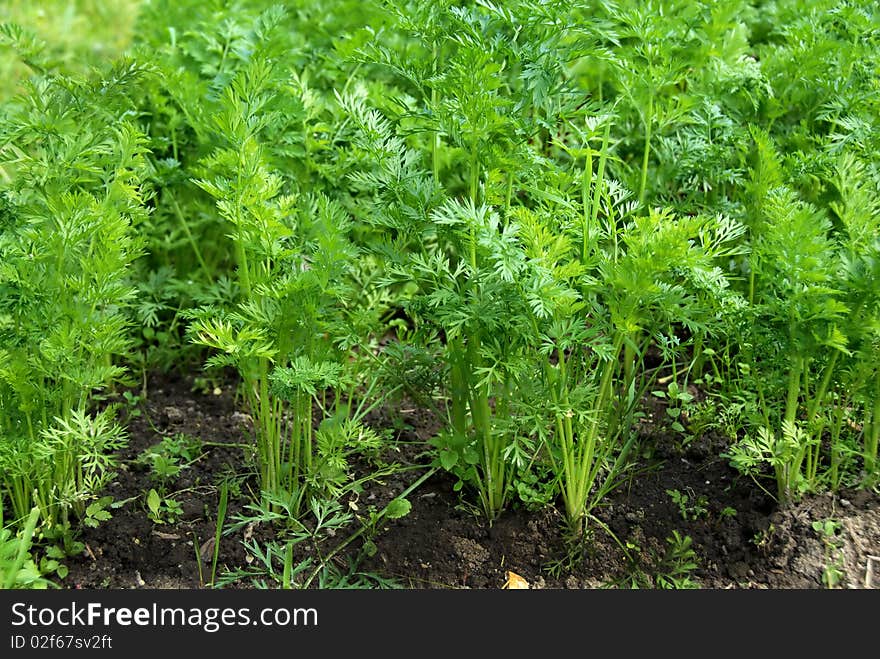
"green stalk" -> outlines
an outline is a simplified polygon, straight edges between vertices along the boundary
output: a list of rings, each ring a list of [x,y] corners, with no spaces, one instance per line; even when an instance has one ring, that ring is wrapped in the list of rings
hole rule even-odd
[[[877,468],[878,447],[880,444],[880,374],[875,374],[874,383],[873,399],[866,425],[864,431],[864,449],[863,454],[864,464],[864,468],[866,475],[869,480],[875,480]]]
[[[840,442],[841,431],[843,426],[845,407],[842,405],[838,405],[834,413],[834,422],[831,428],[831,457],[830,478],[832,490],[837,491],[841,485],[840,468],[841,458],[843,454],[843,448]]]
[[[638,200],[640,205],[643,204],[646,191],[648,168],[652,135],[653,113],[654,96],[652,92],[648,97],[648,105],[645,117],[645,142],[641,172],[641,177]]]
[[[805,458],[804,476],[807,483],[813,488],[817,483],[817,477],[821,454],[821,438],[825,428],[824,420],[815,430],[815,433],[810,435],[807,443],[804,448]],[[832,436],[831,449],[832,457],[837,448],[834,435],[834,429],[832,426]],[[795,464],[799,469],[800,463],[800,458]]]
[[[257,413],[258,407],[257,394],[255,390],[256,384],[246,377],[246,374],[240,370],[240,374],[243,378],[245,391],[245,399],[247,407],[253,417],[254,425],[255,439],[261,488],[267,482],[268,478],[267,470],[268,454],[268,450],[262,433],[258,425]]]
[[[33,487],[30,484],[30,479],[23,473],[11,479],[6,484],[7,490],[12,506],[13,513],[15,517],[20,519],[26,517],[29,505],[31,504],[29,493],[33,491]],[[15,469],[18,471],[23,468],[19,466]]]
[[[188,222],[182,212],[179,205],[174,196],[169,194],[171,202],[171,207],[174,212],[184,231],[188,241],[199,264],[206,276],[210,279],[214,278],[213,270],[207,266],[197,242],[196,242],[192,233]]]
[[[611,122],[606,125],[605,135],[604,133],[600,154],[598,167],[593,195],[591,214],[591,223],[594,227],[597,222],[601,196],[604,185],[604,174],[608,157],[608,146],[610,138]]]
[[[616,360],[608,360],[604,366],[598,390],[592,408],[595,413],[585,435],[576,440],[570,417],[563,420],[557,412],[557,432],[561,439],[561,446],[563,453],[563,497],[566,507],[567,520],[571,531],[579,536],[583,531],[583,525],[588,513],[588,498],[594,482],[599,472],[599,465],[594,464],[602,417],[609,413],[609,401],[612,389],[613,376],[616,369]],[[558,358],[561,365],[560,381],[561,387],[551,387],[556,401],[564,401],[563,408],[567,408],[568,392],[565,356],[560,353]],[[619,354],[624,339],[620,334],[615,343],[615,355]]]
[[[311,475],[313,468],[313,444],[312,409],[312,402],[311,397],[307,394],[302,395],[302,417],[304,428],[304,436],[305,442],[303,451],[304,463],[303,468],[306,475]]]
[[[193,540],[192,544],[193,546],[199,579],[199,583],[202,588],[204,585],[204,577],[202,561],[199,549],[200,549],[197,533],[193,532],[191,533]]]
[[[290,488],[291,479],[290,466],[290,445],[289,440],[286,444],[286,456],[283,440],[289,436],[287,431],[289,426],[284,419],[284,402],[277,397],[273,396],[271,405],[272,425],[272,434],[278,447],[279,453],[277,463],[277,468],[280,475],[278,479],[282,482],[282,487],[286,490]],[[288,465],[288,469],[284,472],[283,467],[286,461]]]
[[[580,533],[583,519],[583,508],[580,495],[581,485],[577,476],[579,463],[572,419],[569,415],[568,377],[564,352],[561,348],[557,348],[558,377],[553,388],[554,392],[553,396],[557,405],[556,422],[563,458],[563,476],[564,480],[563,495],[568,522],[574,532]]]
[[[561,348],[557,350],[557,355],[560,373],[559,382],[560,400],[565,410],[563,423],[565,431],[565,436],[571,440],[572,448],[574,445],[574,433],[572,417],[567,413],[571,411],[569,407],[570,403],[568,393],[568,377],[564,352]]]
[[[21,538],[19,542],[15,558],[12,564],[9,568],[3,585],[4,589],[9,590],[15,585],[18,574],[22,567],[26,559],[41,510],[37,507],[33,507],[30,512],[24,527]]]
[[[629,340],[625,341],[623,346],[624,352],[624,375],[623,392],[627,391],[634,380],[634,375],[636,352],[637,334],[634,333],[630,335]]]
[[[811,423],[827,393],[836,364],[840,354],[840,351],[835,351],[831,357],[823,372],[822,380],[807,409],[807,425]]]
[[[439,162],[439,154],[441,145],[440,140],[439,125],[433,134],[432,145],[432,174],[435,185],[439,187],[440,182],[439,171],[440,167]],[[437,43],[434,43],[432,47],[432,62],[433,72],[436,77],[439,66],[439,49]],[[436,115],[438,100],[438,93],[436,87],[432,86],[431,93],[431,111]]]
[[[596,449],[599,440],[600,418],[606,410],[607,398],[611,390],[611,377],[605,379],[605,375],[610,375],[614,370],[614,365],[609,363],[606,367],[597,401],[594,407],[595,418],[590,426],[586,437],[582,439],[582,449],[578,458],[579,469],[576,475],[577,489],[577,513],[575,529],[580,534],[583,530],[583,524],[589,512],[588,499],[601,466],[595,459]]]
[[[787,392],[784,420],[790,424],[794,424],[796,417],[800,392],[800,383],[804,368],[804,357],[795,356],[792,360],[792,367],[789,372]]]
[[[606,361],[599,387],[598,397],[594,407],[597,412],[590,426],[588,437],[588,442],[594,443],[598,437],[602,415],[610,415],[613,411],[611,404],[611,400],[613,377],[617,367],[614,359]],[[616,343],[614,354],[617,355],[621,349],[622,337],[619,337]],[[608,423],[609,428],[614,424]]]
[[[801,379],[804,368],[804,358],[796,356],[792,358],[792,367],[789,373],[784,421],[793,427],[796,419],[800,391]],[[775,466],[777,481],[777,490],[779,503],[784,503],[788,501],[790,489],[800,472],[800,457],[797,456],[793,459],[789,459],[787,464],[779,464]],[[802,449],[800,446],[797,452],[801,453]]]
[[[697,333],[694,339],[693,358],[689,367],[685,373],[685,381],[684,386],[687,387],[692,372],[697,378],[702,374],[705,360],[703,352],[703,333]]]
[[[484,474],[483,493],[485,511],[491,524],[503,507],[506,491],[505,465],[501,456],[502,446],[492,431],[491,408],[489,402],[489,384],[480,385],[472,382],[468,384],[472,422],[477,436],[481,445]],[[470,373],[478,371],[482,364],[482,358],[480,353],[481,341],[479,334],[475,333],[469,336],[467,354]]]
[[[301,398],[305,395],[301,392],[297,392],[294,397],[293,405],[294,417],[292,424],[292,436],[290,437],[291,451],[292,486],[296,486],[301,480],[303,442],[302,415],[302,407]]]
[[[825,427],[824,421],[814,428],[813,425],[819,408],[826,397],[840,352],[835,350],[825,367],[818,387],[807,407],[806,427],[810,435],[810,441],[806,448],[806,481],[815,486],[819,467],[821,448],[821,440]],[[833,462],[834,455],[839,449],[832,431],[832,443],[831,448]],[[810,392],[807,383],[807,371],[805,366],[804,371],[805,385],[803,390]],[[839,432],[836,437],[839,439]]]
[[[269,394],[268,371],[268,360],[260,358],[259,363],[259,413],[260,417],[259,421],[262,426],[262,431],[268,450],[269,488],[271,492],[277,492],[280,485],[280,473],[279,456],[280,448],[278,440],[272,431],[273,421],[271,411],[271,403]]]
[[[479,173],[479,164],[476,140],[471,147],[470,180],[470,198],[475,208],[478,201]],[[473,271],[476,272],[477,263],[476,256],[476,228],[471,224],[470,231],[470,264]]]
[[[242,295],[246,298],[250,297],[252,291],[248,260],[243,240],[241,236],[234,237],[236,260],[238,267],[238,277]],[[241,192],[239,192],[236,202],[236,226],[241,226],[242,197]],[[238,173],[237,190],[241,191],[243,183],[241,181],[243,164],[240,164]]]
[[[582,180],[583,229],[583,241],[581,255],[582,263],[586,263],[588,251],[588,238],[589,234],[591,209],[590,202],[590,194],[592,186],[593,172],[593,158],[592,150],[588,142],[587,153]]]
[[[571,438],[567,435],[562,413],[557,412],[555,419],[556,433],[559,439],[559,444],[562,451],[562,473],[563,479],[562,494],[565,505],[567,518],[570,522],[576,517],[574,512],[576,507],[574,489],[574,470],[573,457],[571,447]],[[558,394],[554,391],[553,393],[554,403],[558,404]]]

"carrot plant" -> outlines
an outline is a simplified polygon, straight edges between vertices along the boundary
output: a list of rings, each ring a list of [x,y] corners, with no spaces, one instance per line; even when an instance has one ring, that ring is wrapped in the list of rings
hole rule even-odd
[[[579,532],[592,505],[606,494],[625,464],[635,409],[651,375],[642,368],[646,351],[660,333],[674,338],[675,330],[705,331],[728,285],[715,260],[734,254],[741,228],[727,219],[676,218],[667,210],[636,215],[637,206],[622,185],[606,176],[613,154],[611,113],[583,100],[569,73],[569,62],[588,55],[604,56],[588,23],[561,38],[551,26],[575,14],[547,15],[529,3],[502,8],[487,3],[481,11],[428,5],[399,18],[403,29],[415,35],[426,65],[409,66],[389,48],[372,53],[372,60],[399,73],[418,95],[418,101],[400,113],[395,123],[352,93],[341,98],[357,130],[352,137],[361,169],[352,174],[353,187],[367,198],[363,217],[387,232],[377,251],[388,259],[389,283],[413,282],[419,287],[406,307],[424,337],[442,337],[446,369],[449,431],[436,439],[438,462],[475,488],[485,515],[491,522],[526,485],[528,471],[547,461],[559,487],[570,526]],[[431,137],[407,142],[404,136],[413,132]],[[574,12],[572,5],[560,2],[556,10]],[[539,52],[519,43],[544,44]],[[454,172],[445,172],[446,163],[459,163]]]
[[[553,423],[546,436],[553,473],[557,475],[567,520],[572,530],[581,534],[590,511],[617,483],[635,438],[632,428],[640,401],[656,378],[656,371],[646,365],[647,350],[659,345],[676,378],[676,359],[687,361],[677,344],[680,331],[712,333],[717,322],[713,311],[732,298],[718,261],[738,251],[737,240],[743,228],[724,218],[677,218],[668,212],[654,212],[645,217],[627,217],[627,210],[611,205],[609,230],[595,234],[589,259],[579,280],[559,280],[559,273],[572,270],[578,254],[558,251],[566,243],[559,237],[544,245],[532,243],[527,251],[536,252],[564,294],[555,293],[553,312],[535,319],[543,365],[537,405],[552,410]],[[546,238],[565,235],[565,231],[547,231],[548,220],[539,230]]]
[[[758,434],[734,448],[735,464],[743,465],[746,456],[764,455],[770,460],[776,474],[778,498],[784,501],[816,485],[816,457],[820,437],[797,425],[799,407],[804,401],[811,417],[826,395],[841,354],[846,348],[846,341],[838,327],[846,311],[833,284],[833,254],[829,236],[830,222],[813,208],[796,200],[790,191],[781,190],[770,194],[766,205],[767,221],[754,243],[752,263],[754,294],[752,312],[745,320],[756,329],[748,345],[753,377],[748,381],[757,390],[764,423]]]
[[[686,55],[689,44],[684,37],[686,27],[693,34],[693,25],[699,15],[699,3],[662,1],[655,3],[624,3],[615,16],[620,25],[620,39],[626,53],[620,62],[617,72],[619,91],[636,112],[640,125],[640,134],[643,140],[639,162],[636,188],[638,203],[644,203],[648,192],[649,170],[657,133],[668,125],[678,120],[689,108],[691,97],[675,93],[685,78],[690,61]]]
[[[220,145],[215,138],[219,131],[212,117],[221,113],[222,93],[236,75],[243,76],[248,64],[248,54],[255,51],[281,19],[281,12],[265,12],[239,3],[211,10],[202,3],[188,2],[155,2],[143,7],[134,49],[152,62],[159,72],[145,84],[141,100],[152,160],[151,178],[157,191],[155,207],[143,229],[147,253],[139,265],[137,317],[143,327],[138,347],[138,365],[145,370],[153,366],[166,367],[179,362],[189,352],[189,364],[204,358],[185,337],[186,313],[195,307],[229,299],[236,295],[235,260],[213,198],[195,183],[198,178],[195,168]]]
[[[864,484],[876,483],[880,475],[878,468],[878,441],[880,437],[880,195],[876,175],[872,178],[862,160],[846,155],[839,160],[832,183],[840,199],[829,206],[841,225],[837,258],[847,314],[841,329],[847,338],[848,356],[839,372],[832,400],[832,410],[829,421],[832,450],[829,481],[833,488],[841,484],[843,475],[840,466],[846,455],[840,436],[848,427],[845,417],[847,408],[861,409],[861,437],[862,479]],[[809,410],[821,420],[821,409]]]
[[[510,495],[510,467],[503,453],[505,441],[501,428],[493,422],[493,416],[505,409],[504,383],[510,383],[519,341],[506,321],[509,312],[514,323],[524,310],[513,282],[497,276],[491,261],[503,247],[498,214],[485,206],[451,199],[431,210],[435,190],[429,170],[416,167],[417,154],[406,149],[386,120],[354,99],[345,101],[362,132],[359,146],[365,153],[380,157],[369,177],[360,177],[358,182],[422,210],[426,215],[412,217],[413,221],[394,217],[403,210],[394,201],[387,205],[377,202],[378,220],[397,222],[399,247],[412,240],[420,240],[424,248],[410,258],[406,251],[391,253],[392,262],[388,265],[389,283],[415,282],[419,289],[406,306],[422,338],[444,334],[444,368],[450,400],[448,411],[450,433],[439,438],[439,460],[448,470],[458,466],[462,481],[476,486],[485,513],[491,520],[503,509]],[[383,247],[387,251],[396,247],[390,242]],[[446,252],[447,246],[455,253],[451,258]]]
[[[194,341],[215,351],[208,366],[233,366],[241,377],[243,394],[254,423],[255,451],[260,490],[273,496],[293,496],[295,511],[311,496],[333,491],[334,483],[345,478],[345,456],[355,448],[374,446],[380,438],[359,423],[370,406],[365,402],[372,391],[362,391],[361,404],[353,400],[366,372],[354,376],[346,367],[351,344],[346,344],[345,300],[351,295],[347,276],[358,253],[347,237],[350,223],[345,209],[322,193],[311,191],[309,182],[275,169],[280,154],[267,138],[305,112],[295,102],[302,89],[286,87],[289,72],[258,51],[224,88],[212,122],[200,128],[218,146],[194,168],[196,184],[215,200],[217,216],[228,239],[235,265],[234,298],[214,301],[186,313],[193,319],[188,331]],[[284,16],[276,10],[263,16],[267,32]],[[313,406],[318,406],[325,421],[316,433],[313,422]]]
[[[543,140],[554,113],[574,107],[571,97],[560,91],[556,105],[547,97],[531,109],[525,100],[544,93],[536,78],[544,72],[525,40],[504,41],[519,27],[549,35],[541,14],[528,26],[520,25],[516,12],[487,3],[480,9],[421,2],[404,9],[385,3],[395,17],[397,31],[389,30],[391,47],[375,46],[362,49],[362,61],[393,72],[401,85],[417,95],[413,103],[400,109],[399,122],[420,137],[412,147],[397,132],[397,127],[355,94],[340,96],[353,121],[356,169],[351,178],[358,196],[367,195],[360,204],[363,219],[380,229],[377,252],[386,259],[390,282],[415,283],[419,289],[407,307],[423,336],[442,334],[447,388],[449,432],[437,438],[440,463],[476,489],[485,516],[492,521],[510,502],[515,466],[508,449],[513,434],[509,414],[527,328],[526,302],[508,265],[518,249],[508,215],[517,176],[528,176],[529,163],[537,165],[540,155],[527,147],[529,138]],[[418,65],[413,63],[409,48],[419,51]],[[541,117],[538,107],[551,109],[550,117]],[[517,73],[511,77],[503,71],[506,65]]]
[[[15,518],[24,520],[35,505],[39,508],[43,536],[68,538],[77,518],[95,522],[110,515],[100,509],[96,496],[113,475],[113,451],[126,443],[126,433],[114,421],[112,407],[96,412],[94,403],[125,375],[119,360],[131,346],[127,312],[133,293],[129,267],[142,250],[136,231],[146,216],[147,185],[144,137],[133,120],[131,93],[144,68],[126,60],[104,75],[85,78],[46,75],[35,77],[21,96],[6,106],[0,125],[0,171],[4,177],[0,207],[0,347],[0,475]]]
[[[747,475],[771,477],[774,496],[784,505],[811,491],[880,481],[880,227],[880,108],[877,16],[870,3],[790,0],[617,0],[611,4],[566,0],[392,1],[154,0],[141,4],[130,55],[87,75],[71,56],[17,25],[0,26],[3,71],[32,79],[0,112],[0,501],[24,543],[3,530],[4,557],[33,538],[71,541],[76,523],[95,524],[109,516],[102,494],[127,435],[104,400],[136,369],[144,398],[150,371],[204,365],[234,372],[252,428],[259,520],[287,526],[288,538],[259,557],[270,575],[287,586],[328,576],[326,560],[298,581],[295,544],[337,531],[358,518],[339,500],[361,487],[352,465],[357,452],[383,450],[386,436],[367,425],[367,416],[397,393],[436,414],[443,427],[429,441],[434,469],[445,468],[490,525],[511,505],[559,505],[571,538],[584,538],[596,509],[636,460],[641,404],[649,394],[670,402],[669,417],[701,387],[706,397],[696,427],[723,426],[732,444],[724,454]],[[157,523],[175,516],[159,480],[147,500]],[[409,509],[402,501],[364,521],[365,534]],[[156,473],[174,474],[175,465],[155,463]]]
[[[752,251],[745,268],[744,294],[750,304],[737,337],[739,374],[729,379],[742,391],[741,399],[753,399],[754,416],[747,422],[746,437],[732,452],[736,464],[753,475],[769,465],[775,474],[777,496],[783,503],[823,487],[837,488],[851,479],[861,463],[862,482],[876,481],[876,356],[877,280],[875,276],[878,182],[872,163],[878,142],[877,95],[869,70],[877,64],[876,31],[869,9],[855,2],[832,10],[831,3],[779,2],[768,12],[751,18],[755,47],[771,92],[762,103],[758,117],[764,127],[751,127],[752,161],[742,200]]]
[[[830,205],[841,227],[835,229],[829,212],[800,199],[782,180],[783,171],[766,135],[756,133],[756,139],[764,145],[757,158],[763,159],[753,171],[756,214],[752,228],[752,252],[750,260],[749,301],[743,345],[749,365],[745,367],[748,386],[757,392],[760,420],[746,438],[730,451],[735,465],[749,473],[762,463],[771,465],[775,474],[777,499],[785,503],[826,485],[837,488],[842,480],[841,466],[846,456],[846,409],[861,405],[864,416],[862,455],[865,472],[875,478],[876,456],[872,422],[876,408],[876,332],[877,316],[876,243],[878,232],[878,196],[865,169],[852,157],[843,157],[835,171],[834,183],[839,198]],[[822,448],[827,434],[830,446],[826,455]]]
[[[143,229],[147,253],[140,263],[138,317],[143,325],[138,357],[141,368],[181,366],[185,354],[187,366],[205,358],[199,347],[184,338],[186,312],[198,306],[221,303],[238,295],[238,252],[230,242],[224,218],[217,211],[216,198],[199,186],[201,161],[230,144],[214,119],[228,115],[232,85],[251,78],[254,97],[262,105],[241,113],[251,121],[262,111],[267,116],[249,129],[271,148],[262,150],[263,163],[305,193],[332,187],[324,181],[334,170],[321,160],[329,128],[324,94],[313,86],[326,67],[322,54],[331,47],[318,47],[318,33],[309,33],[311,47],[305,48],[305,23],[315,22],[314,11],[302,5],[299,12],[286,11],[281,4],[262,0],[243,0],[227,3],[158,0],[142,7],[134,49],[137,56],[152,62],[158,72],[144,87],[141,102],[151,152],[152,180],[157,191],[155,207]],[[358,12],[349,5],[352,21]],[[333,22],[333,11],[322,19]]]

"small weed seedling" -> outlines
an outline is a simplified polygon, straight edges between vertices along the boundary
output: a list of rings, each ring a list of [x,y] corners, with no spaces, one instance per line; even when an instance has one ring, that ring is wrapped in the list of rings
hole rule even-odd
[[[184,512],[179,502],[169,496],[163,496],[158,493],[156,489],[150,489],[147,494],[146,501],[149,519],[156,524],[173,524],[177,522]]]
[[[166,436],[159,443],[144,450],[136,459],[136,463],[149,467],[151,480],[158,488],[164,488],[171,484],[180,474],[184,470],[198,458],[203,445],[199,439],[179,433],[172,436]]]
[[[752,543],[760,550],[765,552],[768,551],[774,536],[776,530],[774,525],[771,523],[767,529],[761,530],[754,534],[752,538]]]
[[[696,589],[700,586],[692,577],[692,573],[698,566],[696,558],[696,553],[692,547],[692,538],[687,535],[682,536],[678,531],[673,530],[673,534],[666,539],[668,546],[667,551],[661,563],[661,567],[655,579],[657,587],[663,589]]]
[[[687,431],[682,423],[682,415],[684,408],[690,404],[693,400],[693,395],[681,389],[677,382],[673,381],[668,384],[666,391],[658,390],[653,391],[652,394],[657,397],[667,401],[666,413],[672,420],[672,429],[683,434]]]
[[[689,494],[683,493],[677,489],[667,489],[666,493],[678,507],[682,519],[686,521],[694,521],[708,514],[708,500],[706,496],[702,495],[697,497],[691,489],[687,488]]]
[[[843,557],[839,533],[841,527],[840,523],[832,519],[814,520],[811,527],[819,534],[825,549],[825,565],[822,576],[822,582],[827,588],[832,589],[839,587],[844,577],[843,566]]]
[[[129,391],[124,391],[122,395],[125,402],[127,413],[129,419],[139,417],[142,415],[142,411],[139,407],[142,401],[142,397]]]
[[[626,541],[626,553],[631,565],[631,571],[628,581],[630,588],[686,589],[697,589],[701,587],[692,574],[698,567],[697,557],[692,545],[692,538],[687,535],[681,535],[677,530],[673,530],[672,535],[666,538],[667,548],[663,553],[653,549],[645,553],[637,543]]]

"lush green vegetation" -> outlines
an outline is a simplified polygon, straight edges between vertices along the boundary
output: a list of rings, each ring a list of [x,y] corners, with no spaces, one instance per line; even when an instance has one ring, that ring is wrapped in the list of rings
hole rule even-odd
[[[443,428],[427,445],[435,467],[454,473],[461,496],[491,523],[510,506],[559,506],[574,543],[585,537],[594,507],[630,473],[640,440],[635,428],[646,395],[666,399],[673,432],[692,432],[678,420],[694,385],[706,395],[699,428],[728,438],[727,459],[785,505],[813,492],[877,485],[880,475],[880,12],[870,1],[703,0],[499,2],[305,0],[290,8],[265,0],[151,0],[140,3],[56,2],[36,11],[24,1],[0,7],[0,67],[5,83],[0,121],[0,501],[6,584],[43,585],[30,545],[32,539],[55,559],[78,549],[77,529],[110,517],[102,492],[127,435],[107,400],[136,382],[147,396],[149,371],[230,367],[240,380],[241,406],[253,419],[251,476],[255,517],[284,528],[288,541],[271,549],[290,583],[292,545],[348,520],[335,502],[358,483],[351,461],[381,451],[389,435],[366,421],[370,412],[403,395],[437,415]],[[373,517],[405,515],[409,505],[400,498]],[[164,513],[160,475],[150,508],[158,520]],[[86,25],[93,41],[73,39]],[[63,566],[44,560],[43,574]]]

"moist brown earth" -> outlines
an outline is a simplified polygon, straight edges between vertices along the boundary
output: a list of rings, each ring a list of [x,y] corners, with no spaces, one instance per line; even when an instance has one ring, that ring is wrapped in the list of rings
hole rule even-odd
[[[811,496],[783,510],[755,482],[738,474],[720,455],[726,447],[722,438],[709,434],[684,444],[652,423],[650,414],[640,429],[643,449],[636,470],[593,513],[586,541],[572,545],[566,539],[560,514],[551,507],[536,512],[514,506],[489,527],[468,503],[469,495],[454,492],[454,478],[438,470],[407,497],[413,507],[407,516],[381,523],[371,535],[360,531],[367,509],[379,510],[426,472],[430,457],[425,442],[438,428],[430,415],[412,404],[374,414],[370,421],[377,429],[393,426],[396,450],[383,463],[406,467],[369,483],[356,495],[345,495],[343,505],[353,521],[321,542],[297,544],[293,563],[314,566],[316,553],[326,557],[337,547],[349,541],[328,560],[338,574],[357,575],[347,581],[312,579],[308,587],[343,587],[353,584],[428,589],[528,587],[562,589],[693,587],[716,589],[768,589],[880,588],[880,495],[875,491],[845,491]],[[106,491],[117,503],[111,519],[83,533],[84,552],[67,560],[69,575],[58,585],[76,589],[201,588],[210,581],[220,479],[232,476],[227,521],[236,518],[253,499],[254,478],[242,477],[250,463],[249,418],[242,413],[231,376],[214,381],[171,373],[151,377],[147,396],[127,408],[130,443],[120,454],[119,474]],[[158,524],[149,518],[145,493],[156,486],[146,466],[134,460],[147,448],[178,432],[202,440],[201,455],[166,488],[167,496],[181,503],[181,518]],[[275,533],[270,525],[249,524],[221,538],[217,575],[248,569],[257,575],[229,582],[226,587],[247,588],[272,581],[243,542],[269,542]],[[675,537],[691,541],[692,556],[674,554]],[[682,506],[672,499],[674,492],[688,497]],[[354,465],[366,473],[370,464]]]

